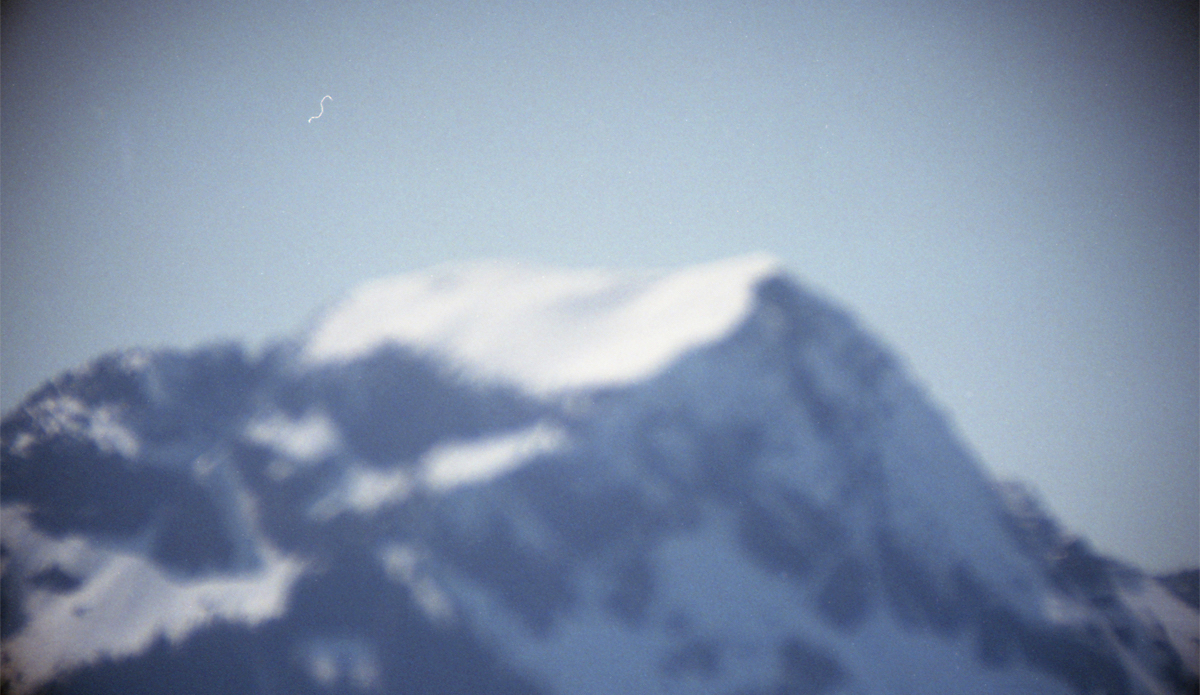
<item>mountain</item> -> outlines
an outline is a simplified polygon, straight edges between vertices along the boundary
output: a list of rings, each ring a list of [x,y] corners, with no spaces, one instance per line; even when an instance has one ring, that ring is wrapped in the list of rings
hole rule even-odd
[[[991,481],[895,359],[841,311],[806,291],[770,258],[753,256],[662,274],[555,270],[502,262],[446,266],[368,285],[323,313],[305,330],[253,356],[234,344],[183,352],[130,350],[101,357],[32,394],[0,423],[3,675],[5,691],[16,693],[967,693],[1195,693],[1197,612],[1154,578],[1096,553],[1058,526],[1029,489]]]

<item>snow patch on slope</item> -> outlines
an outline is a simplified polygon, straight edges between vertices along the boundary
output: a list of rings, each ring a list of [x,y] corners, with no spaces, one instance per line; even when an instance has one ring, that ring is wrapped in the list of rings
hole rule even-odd
[[[1159,626],[1170,644],[1182,658],[1185,667],[1194,675],[1200,673],[1200,616],[1188,605],[1181,601],[1157,581],[1143,581],[1136,589],[1122,588],[1121,596],[1124,601],[1145,624]]]
[[[188,578],[172,575],[134,547],[117,547],[74,535],[56,539],[37,530],[20,507],[5,507],[2,513],[6,547],[20,566],[32,576],[53,569],[77,576],[80,586],[71,592],[26,588],[25,607],[29,622],[5,644],[6,654],[22,667],[16,692],[30,691],[60,673],[107,658],[117,658],[142,653],[160,636],[176,644],[196,630],[221,618],[253,625],[282,614],[292,585],[304,569],[301,563],[283,556],[259,539],[260,566],[256,572],[233,575],[219,574]]]
[[[572,610],[543,634],[532,630],[481,587],[452,574],[448,582],[475,624],[489,636],[495,646],[554,692],[580,693],[649,692],[695,693],[784,691],[779,682],[810,687],[797,692],[967,692],[995,695],[1018,692],[1040,695],[1069,695],[1069,687],[1045,674],[1021,667],[990,667],[976,659],[974,635],[942,636],[900,627],[886,610],[875,611],[855,630],[838,629],[823,623],[809,605],[814,599],[786,577],[751,565],[739,547],[735,520],[717,508],[707,508],[704,522],[696,531],[668,539],[651,553],[654,593],[643,619],[634,624],[613,614],[604,597],[612,586],[593,565],[584,565],[574,577],[580,595]],[[814,668],[812,673],[789,672],[788,647],[801,654],[800,663]]]
[[[463,484],[486,481],[523,464],[536,456],[549,454],[561,449],[566,443],[566,433],[559,428],[543,423],[517,432],[465,443],[453,443],[437,447],[422,458],[423,482],[433,490],[445,491]]]
[[[42,429],[44,437],[68,433],[83,439],[91,440],[101,451],[118,454],[128,459],[134,458],[138,455],[141,444],[138,438],[122,423],[119,408],[112,406],[90,407],[75,397],[46,398],[27,409]],[[13,444],[13,453],[26,457],[29,449],[38,439],[31,434],[24,431]]]
[[[767,255],[753,255],[659,275],[556,270],[496,262],[445,266],[366,285],[317,324],[303,349],[302,361],[310,365],[355,359],[391,342],[424,352],[444,355],[473,375],[510,381],[536,394],[626,384],[656,373],[688,349],[718,339],[732,330],[751,308],[757,282],[780,271],[780,263]]]
[[[527,428],[497,435],[462,441],[457,440],[436,446],[418,460],[414,467],[402,462],[391,466],[381,467],[354,461],[344,464],[339,481],[308,510],[308,518],[319,521],[328,521],[342,514],[371,515],[386,507],[402,503],[418,488],[444,493],[462,485],[482,483],[515,469],[540,456],[560,451],[567,444],[567,433],[560,428],[546,423],[539,423]]]
[[[310,412],[297,420],[293,420],[280,413],[252,421],[246,428],[245,436],[251,441],[272,448],[291,459],[303,462],[314,462],[330,454],[340,447],[340,437],[336,426],[324,413]]]

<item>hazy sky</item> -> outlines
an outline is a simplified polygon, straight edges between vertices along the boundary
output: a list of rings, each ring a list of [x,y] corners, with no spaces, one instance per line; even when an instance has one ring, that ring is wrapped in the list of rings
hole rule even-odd
[[[1159,570],[1200,562],[1200,445],[1198,441],[1198,72],[1196,4],[1144,2],[627,2],[481,2],[211,3],[150,1],[56,2],[5,2],[0,62],[0,231],[0,400],[5,411],[43,380],[106,350],[135,345],[188,347],[219,338],[262,340],[298,331],[316,310],[363,280],[451,260],[498,256],[571,266],[677,266],[759,250],[776,254],[806,284],[847,307],[900,354],[978,454],[999,476],[1031,480],[1063,522],[1106,551]]]

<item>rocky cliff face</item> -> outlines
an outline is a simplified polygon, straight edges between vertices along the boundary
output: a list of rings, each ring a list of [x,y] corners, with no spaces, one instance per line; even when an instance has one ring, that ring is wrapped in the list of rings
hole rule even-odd
[[[661,276],[552,271],[492,263],[439,269],[369,286],[328,312],[304,333],[255,357],[229,345],[188,352],[126,352],[103,357],[32,394],[2,425],[4,683],[15,692],[1014,693],[1195,693],[1195,611],[1138,571],[1101,558],[1060,530],[1026,490],[991,482],[891,356],[840,312],[808,294],[768,259],[756,256]]]

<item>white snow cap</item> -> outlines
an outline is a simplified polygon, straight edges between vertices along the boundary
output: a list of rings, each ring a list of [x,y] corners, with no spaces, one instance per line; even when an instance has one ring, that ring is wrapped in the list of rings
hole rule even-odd
[[[471,375],[509,382],[537,394],[625,384],[650,376],[689,349],[722,337],[735,328],[750,309],[757,283],[783,271],[780,263],[770,255],[756,254],[668,272],[622,272],[550,269],[517,262],[486,261],[442,266],[364,285],[322,319],[307,338],[301,360],[309,365],[358,358],[387,343],[404,344],[420,353],[442,355]]]

